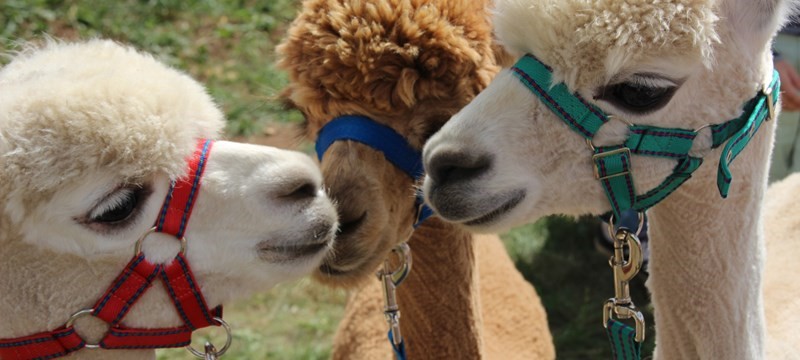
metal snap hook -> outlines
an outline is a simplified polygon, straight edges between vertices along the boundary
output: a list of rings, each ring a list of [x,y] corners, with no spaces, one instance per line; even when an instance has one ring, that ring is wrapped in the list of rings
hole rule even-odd
[[[213,320],[217,322],[226,332],[226,341],[224,345],[221,350],[217,351],[215,347],[210,342],[206,342],[204,350],[206,352],[201,352],[195,349],[190,345],[185,347],[189,352],[197,358],[202,359],[216,359],[222,356],[229,348],[232,342],[232,332],[230,326],[221,318],[217,317],[213,317]]]
[[[636,235],[625,228],[621,228],[613,233],[614,245],[614,253],[608,261],[613,271],[615,296],[606,301],[603,312],[603,323],[606,328],[609,319],[615,315],[620,319],[627,319],[634,318],[636,325],[635,341],[640,342],[644,340],[644,317],[636,308],[630,296],[629,282],[636,276],[642,267],[643,255],[641,245]],[[613,232],[613,215],[609,222],[609,232]],[[643,214],[639,213],[640,219],[639,232],[643,225]],[[627,246],[627,258],[624,251]]]
[[[390,269],[389,259],[384,260],[384,268],[377,272],[378,279],[381,281],[384,295],[384,316],[391,330],[392,336],[392,343],[398,347],[402,342],[402,336],[400,328],[400,313],[396,295],[396,289],[407,277],[410,272],[412,265],[412,260],[410,247],[405,242],[397,245],[392,251],[392,254],[396,255],[401,262],[398,268],[394,270]]]
[[[608,325],[608,320],[612,318],[616,314],[618,319],[628,319],[633,318],[635,323],[635,333],[634,340],[640,343],[644,341],[645,337],[645,322],[643,314],[632,304],[622,305],[617,304],[614,298],[612,298],[607,300],[604,305],[603,320],[603,325],[606,329]]]
[[[412,265],[412,259],[410,246],[405,242],[399,244],[394,248],[392,249],[392,253],[398,257],[400,264],[398,268],[388,273],[391,277],[393,283],[396,287],[405,280],[411,271]],[[388,268],[388,260],[385,264],[383,271],[385,275]]]
[[[211,342],[206,342],[204,347],[205,351],[205,360],[215,360],[218,358],[216,354],[217,354],[217,351],[213,344],[209,343]]]

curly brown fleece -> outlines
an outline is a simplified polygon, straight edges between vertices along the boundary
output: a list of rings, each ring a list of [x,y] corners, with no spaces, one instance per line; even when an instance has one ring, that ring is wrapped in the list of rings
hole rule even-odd
[[[309,134],[316,134],[322,122],[339,115],[356,113],[370,116],[415,119],[415,114],[427,114],[426,118],[435,118],[440,125],[468,102],[487,85],[499,68],[496,64],[492,44],[492,33],[484,1],[461,1],[393,0],[371,1],[315,0],[303,2],[302,11],[290,28],[287,38],[278,50],[283,55],[278,65],[290,73],[291,82],[283,94],[309,118]],[[401,134],[413,133],[423,135],[424,130],[431,129],[431,124],[393,123]]]
[[[511,57],[493,41],[487,0],[374,0],[307,0],[279,49],[279,65],[289,73],[290,82],[282,96],[306,116],[306,135],[313,140],[326,123],[335,117],[348,114],[365,115],[396,130],[417,149],[454,114],[478,94]],[[412,273],[398,290],[404,336],[408,345],[409,359],[553,359],[555,354],[545,314],[535,290],[517,272],[496,234],[476,237],[434,218],[419,227],[408,242],[415,257]],[[329,148],[321,164],[330,195],[338,201],[342,227],[330,265],[337,272],[320,271],[316,278],[328,284],[343,286],[361,285],[353,290],[334,342],[333,359],[393,359],[386,337],[387,328],[382,315],[383,298],[373,273],[395,244],[408,239],[413,219],[413,180],[387,163],[381,154],[361,144],[340,141]]]

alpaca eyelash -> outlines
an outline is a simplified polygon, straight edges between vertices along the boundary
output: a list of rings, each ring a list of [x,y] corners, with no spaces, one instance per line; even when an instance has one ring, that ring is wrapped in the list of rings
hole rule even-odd
[[[135,195],[135,189],[131,188],[117,188],[102,199],[99,202],[89,213],[87,217],[89,219],[95,219],[101,215],[115,208],[120,206],[131,197]]]
[[[660,88],[668,88],[677,87],[678,85],[672,80],[656,76],[648,75],[637,75],[628,80],[627,82],[638,86],[657,89]]]

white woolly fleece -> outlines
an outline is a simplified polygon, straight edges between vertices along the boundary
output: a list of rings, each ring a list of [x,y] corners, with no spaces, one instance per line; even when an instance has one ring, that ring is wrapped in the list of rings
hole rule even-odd
[[[224,117],[202,86],[186,75],[159,62],[148,55],[110,41],[96,40],[72,44],[50,41],[41,47],[29,47],[0,70],[0,273],[0,339],[19,337],[58,328],[75,312],[92,306],[133,255],[134,243],[154,224],[171,181],[186,174],[186,158],[192,154],[199,138],[215,138],[223,127]],[[337,224],[336,210],[321,188],[322,176],[314,162],[305,154],[262,146],[216,141],[209,153],[202,182],[185,235],[187,240],[186,255],[208,304],[212,307],[306,274],[318,266],[330,248]],[[126,326],[155,328],[181,325],[180,318],[162,286],[155,284],[131,309],[124,321]],[[153,263],[172,261],[179,245],[174,237],[152,233],[143,244],[144,255]],[[78,351],[77,358],[154,358],[153,351],[110,351]],[[121,221],[104,221],[97,216],[134,197],[133,211]],[[75,325],[89,343],[96,342],[106,330],[106,325],[83,320]]]

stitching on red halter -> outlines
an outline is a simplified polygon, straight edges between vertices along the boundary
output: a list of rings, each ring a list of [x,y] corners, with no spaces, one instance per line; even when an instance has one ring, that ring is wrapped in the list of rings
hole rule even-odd
[[[212,325],[218,325],[212,318],[222,316],[222,306],[210,310],[195,280],[188,262],[181,252],[168,264],[164,265],[149,263],[143,254],[139,253],[130,261],[93,308],[92,314],[110,324],[110,329],[98,345],[105,349],[148,349],[186,346],[190,343],[193,330]],[[213,144],[212,140],[201,140],[189,163],[188,176],[172,183],[155,223],[156,231],[170,234],[182,241],[198,193],[208,154]],[[7,360],[52,359],[77,351],[88,346],[72,327],[62,327],[55,330],[13,339],[0,339],[0,358]],[[185,325],[173,328],[151,329],[135,329],[122,326],[121,321],[133,305],[150,286],[157,276],[161,278]]]

